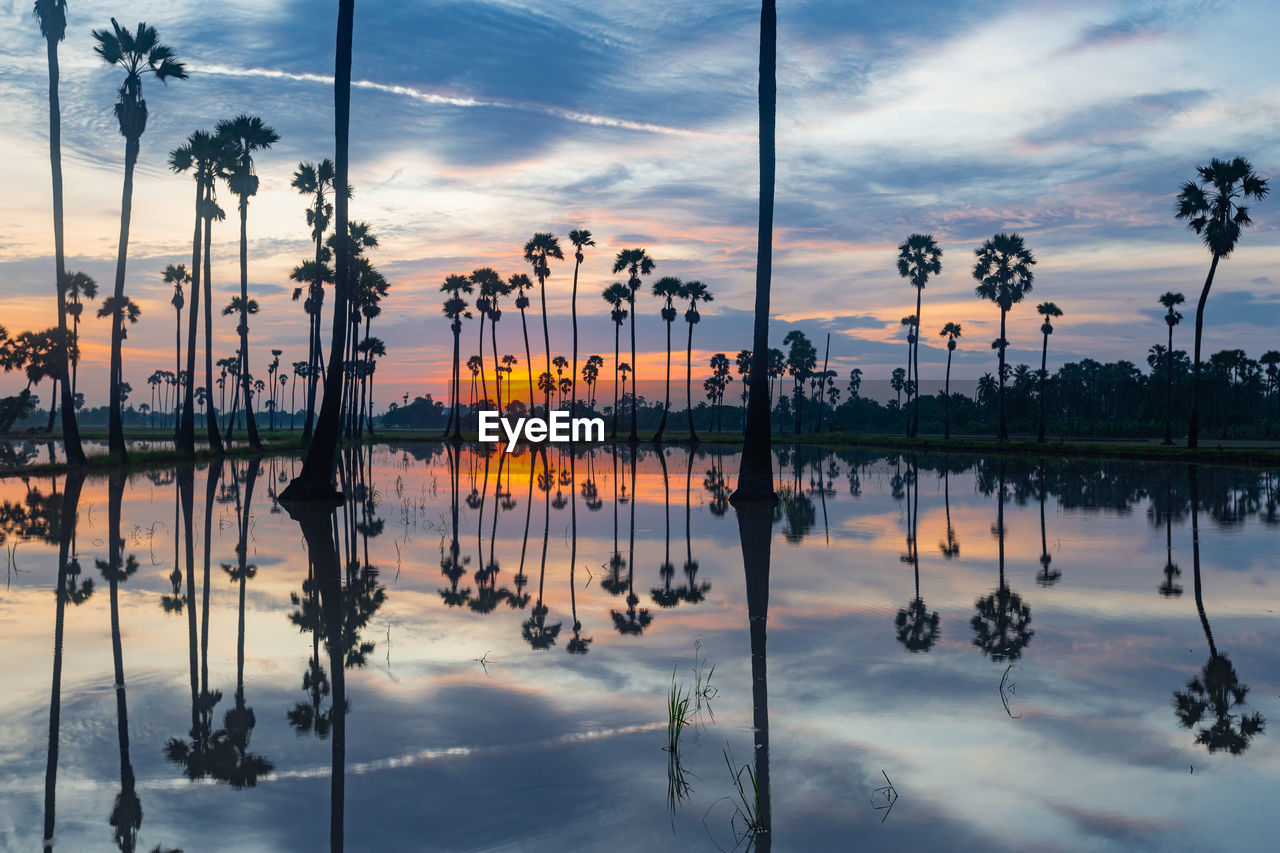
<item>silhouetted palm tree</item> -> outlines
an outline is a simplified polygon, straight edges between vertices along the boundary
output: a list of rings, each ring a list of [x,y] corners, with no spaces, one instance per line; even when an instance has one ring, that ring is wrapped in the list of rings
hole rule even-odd
[[[350,277],[348,240],[335,240],[335,301],[331,347],[323,399],[315,432],[300,473],[280,495],[280,500],[333,500],[338,494],[333,485],[333,479],[340,425],[343,369]],[[334,186],[344,190],[335,193],[335,234],[348,235],[348,174],[351,73],[354,0],[339,0],[335,60],[335,165]],[[335,837],[340,847],[341,835],[339,817],[339,829]]]
[[[625,306],[629,300],[629,291],[626,285],[621,282],[614,282],[604,289],[602,296],[607,303],[611,306],[610,317],[615,326],[614,395],[612,428],[609,436],[610,440],[616,440],[619,414],[618,410],[620,398],[618,388],[620,362],[619,347],[620,330],[629,313]]]
[[[737,492],[738,498],[775,502],[772,469],[770,399],[767,380],[770,354],[768,343],[769,306],[771,282],[775,170],[775,138],[777,94],[776,77],[777,22],[775,0],[763,0],[761,7],[758,100],[759,126],[758,138],[760,171],[755,294],[750,390]]]
[[[668,418],[670,402],[671,327],[677,315],[673,300],[684,297],[684,284],[680,279],[670,276],[664,276],[654,282],[651,289],[652,295],[663,300],[661,315],[666,327],[666,361],[665,392],[663,410],[659,425],[653,438],[655,444],[661,444]]]
[[[922,292],[930,276],[940,274],[942,250],[938,246],[932,235],[914,233],[898,246],[897,270],[900,276],[907,279],[916,290],[917,297],[911,359],[917,391],[910,434],[915,435],[918,430],[919,416],[919,376],[918,359],[919,329],[922,318],[921,311]]]
[[[1039,560],[1041,568],[1036,577],[1037,583],[1043,586],[1052,586],[1060,580],[1062,574],[1060,570],[1051,569],[1052,557],[1048,552],[1047,545],[1045,510],[1046,497],[1045,469],[1043,459],[1038,466],[1038,497],[1040,514],[1041,554]]]
[[[557,238],[550,233],[540,232],[535,234],[524,244],[524,259],[532,268],[539,285],[544,335],[544,344],[546,363],[546,373],[551,371],[551,362],[549,332],[545,294],[545,281],[550,275],[549,259],[563,260],[563,254]],[[546,411],[549,417],[550,405],[549,393],[545,399]]]
[[[574,384],[571,391],[570,414],[571,418],[576,416],[577,395],[576,390],[576,379],[578,372],[578,330],[576,304],[579,271],[584,259],[584,247],[596,245],[590,231],[585,229],[576,229],[569,232],[568,239],[575,248],[575,262],[572,293],[571,310],[573,333],[573,342],[572,375]]]
[[[899,610],[895,620],[897,639],[904,648],[913,653],[928,652],[938,639],[940,618],[936,610],[930,613],[920,594],[919,581],[919,561],[917,536],[919,485],[918,481],[919,469],[914,455],[909,458],[905,504],[907,512],[907,553],[900,556],[900,560],[912,565],[915,585],[913,598],[904,609]]]
[[[115,282],[113,296],[118,304],[125,300],[124,287],[128,247],[134,172],[140,148],[140,138],[146,127],[148,108],[142,96],[142,77],[149,74],[162,83],[172,79],[187,79],[185,65],[177,59],[172,49],[160,42],[155,28],[141,22],[133,33],[112,18],[112,30],[93,30],[92,35],[96,41],[95,52],[108,66],[118,66],[126,73],[114,109],[120,132],[126,139],[124,180]],[[122,380],[123,316],[113,311],[111,348],[109,430],[109,452],[121,462],[127,458],[123,435],[121,395],[118,388]]]
[[[172,265],[167,265],[162,275],[162,279],[165,283],[173,285],[174,291],[170,301],[176,312],[175,341],[175,376],[181,376],[182,372],[181,359],[181,328],[182,312],[185,302],[183,284],[191,281],[191,276],[184,265]]]
[[[699,440],[693,423],[692,382],[692,340],[694,327],[700,320],[700,315],[697,309],[698,302],[708,302],[713,301],[713,295],[702,281],[693,280],[684,283],[682,297],[689,300],[689,307],[684,314],[688,325],[687,362],[686,382],[687,400],[687,413],[690,441],[696,444]]]
[[[636,365],[635,316],[635,296],[641,285],[641,277],[652,273],[656,264],[643,248],[619,250],[611,270],[615,273],[628,272],[628,308],[630,315],[631,353],[631,365]],[[636,396],[633,382],[629,443],[638,444]]]
[[[64,450],[68,463],[77,466],[84,465],[85,456],[81,443],[74,409],[74,387],[69,376],[71,344],[68,338],[66,300],[68,279],[65,267],[63,189],[61,159],[61,122],[59,89],[60,71],[57,45],[65,37],[67,0],[35,0],[33,10],[46,44],[49,85],[48,91],[49,113],[49,148],[52,182],[52,197],[55,263],[55,287],[57,303],[58,328],[61,355],[56,362],[58,370],[56,381],[61,382],[62,424]]]
[[[1193,365],[1192,405],[1188,430],[1188,448],[1198,447],[1199,423],[1201,342],[1205,306],[1219,261],[1230,256],[1237,244],[1244,228],[1252,224],[1248,209],[1243,203],[1251,199],[1262,200],[1269,192],[1268,181],[1255,173],[1249,161],[1240,156],[1228,161],[1213,158],[1208,166],[1197,166],[1197,178],[1182,184],[1177,197],[1176,219],[1187,220],[1187,227],[1201,237],[1212,255],[1211,265],[1197,305]]]
[[[255,152],[269,148],[280,138],[276,131],[264,123],[260,117],[241,114],[233,119],[218,121],[215,132],[226,141],[229,166],[227,181],[232,192],[239,199],[240,225],[240,321],[239,325],[241,370],[247,374],[250,372],[248,353],[248,321],[246,309],[251,301],[248,296],[247,221],[249,199],[258,192],[259,180],[254,171],[253,158]],[[245,381],[243,385],[246,421],[249,444],[255,449],[261,448],[252,402],[252,383]]]
[[[1163,445],[1173,446],[1172,429],[1172,422],[1173,338],[1173,330],[1182,318],[1182,314],[1175,308],[1186,300],[1182,293],[1169,291],[1161,295],[1158,302],[1166,308],[1165,321],[1168,328],[1168,344],[1166,352],[1166,427]]]
[[[1053,318],[1061,317],[1063,312],[1054,302],[1042,302],[1037,307],[1037,311],[1044,319],[1041,330],[1043,336],[1042,357],[1042,362],[1038,377],[1040,388],[1038,442],[1045,442],[1045,420],[1048,372],[1046,368],[1047,358],[1047,342],[1054,329],[1052,323]]]
[[[949,380],[952,359],[952,355],[957,347],[957,339],[962,336],[962,327],[960,323],[947,322],[939,333],[939,335],[947,338],[947,347],[948,353],[944,387],[944,414],[945,438],[950,440],[950,403]]]
[[[520,273],[510,277],[508,281],[510,288],[517,292],[515,304],[521,315],[522,330],[526,353],[526,366],[529,401],[528,411],[530,416],[536,415],[536,411],[533,403],[535,387],[533,379],[531,352],[528,338],[526,312],[529,305],[529,298],[525,292],[533,287],[532,282],[526,274]]]
[[[71,355],[71,389],[73,400],[77,389],[77,378],[79,358],[79,343],[78,328],[83,309],[83,300],[94,300],[97,296],[97,284],[93,278],[82,272],[69,274],[64,288],[67,312],[72,320],[71,341],[70,345]]]
[[[308,294],[305,303],[309,323],[307,387],[305,402],[307,410],[303,432],[304,443],[310,440],[314,425],[316,384],[320,375],[323,356],[321,348],[321,310],[323,302],[323,284],[327,281],[332,283],[332,275],[326,276],[329,251],[323,244],[334,209],[327,195],[334,189],[335,167],[331,160],[325,159],[318,163],[300,162],[291,180],[291,186],[310,200],[305,214],[315,248],[314,261],[299,268],[304,274],[293,278],[308,285]],[[295,300],[301,296],[301,292],[295,292]]]
[[[972,275],[979,283],[975,289],[976,295],[998,305],[1001,312],[1000,335],[993,346],[998,350],[999,426],[999,440],[1008,440],[1004,393],[1006,373],[1005,369],[1006,351],[1008,343],[1006,332],[1006,319],[1008,311],[1031,291],[1034,279],[1033,266],[1037,262],[1019,234],[997,233],[974,252],[977,258]]]

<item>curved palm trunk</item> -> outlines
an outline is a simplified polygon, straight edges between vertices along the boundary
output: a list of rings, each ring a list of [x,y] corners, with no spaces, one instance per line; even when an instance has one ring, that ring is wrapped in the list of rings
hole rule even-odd
[[[1172,428],[1172,379],[1173,359],[1172,355],[1173,347],[1173,325],[1168,323],[1168,344],[1166,354],[1166,427],[1163,444],[1169,446],[1173,445]]]
[[[540,296],[546,364],[546,373],[551,374],[551,361],[549,339],[549,331],[545,295],[545,281],[543,277],[538,275]],[[545,411],[549,419],[550,416],[550,388],[545,393]]]
[[[1198,302],[1196,314],[1194,346],[1192,406],[1189,419],[1187,448],[1198,448],[1200,395],[1201,353],[1203,314],[1219,260],[1219,255],[1214,253],[1209,271]]]
[[[177,450],[192,455],[195,447],[194,404],[195,377],[200,295],[202,232],[201,204],[204,196],[204,187],[197,180],[195,206],[196,212],[193,232],[190,301],[188,321],[188,337],[187,364],[188,382],[184,393],[182,409],[177,438]]]
[[[126,140],[125,170],[123,183],[117,261],[113,296],[117,304],[117,310],[112,314],[109,389],[110,400],[109,411],[109,453],[120,462],[127,461],[123,432],[121,391],[122,375],[122,355],[124,311],[123,300],[128,248],[134,173],[140,146],[138,138],[130,135]]]
[[[1042,443],[1046,441],[1045,420],[1046,415],[1047,361],[1047,351],[1048,333],[1043,333],[1042,362],[1040,372],[1040,388],[1038,442]]]
[[[1189,465],[1188,470],[1192,528],[1194,594],[1198,613],[1210,650],[1212,658],[1217,658],[1216,646],[1203,604],[1200,562],[1200,552],[1198,514],[1199,492],[1198,471],[1195,465]]]
[[[750,500],[775,501],[772,473],[770,412],[766,379],[768,368],[768,330],[771,275],[775,172],[776,76],[777,21],[775,0],[763,0],[761,7],[759,82],[759,147],[760,179],[752,362],[750,372],[750,392],[737,490],[730,500]],[[763,782],[767,785],[767,764]]]
[[[490,324],[491,330],[491,346],[495,370],[495,393],[497,405],[499,413],[503,412],[501,389],[501,372],[499,368],[499,363],[496,345],[496,320],[492,320]],[[508,387],[508,396],[510,396],[510,390]],[[368,338],[367,329],[366,331],[366,339]]]
[[[670,378],[671,356],[671,331],[672,323],[669,319],[666,323],[666,334],[667,338],[666,357],[665,389],[663,411],[658,428],[653,438],[655,444],[661,444],[668,418],[670,405]]]
[[[922,306],[922,289],[917,286],[916,320],[911,357],[915,383],[915,390],[911,429],[910,434],[915,437],[918,433],[919,419],[919,408],[921,393],[921,386],[919,372],[918,351],[921,336],[920,332],[922,324],[921,312]]]
[[[248,201],[246,196],[240,200],[240,246],[239,250],[241,303],[239,336],[240,340],[240,352],[243,396],[246,426],[249,444],[254,450],[261,450],[262,446],[256,423],[253,407],[253,391],[249,368],[248,329],[247,258],[247,219]]]
[[[82,466],[86,460],[80,438],[74,407],[74,384],[69,381],[70,353],[67,324],[63,192],[60,143],[60,105],[59,88],[60,72],[57,49],[57,40],[52,33],[46,40],[49,81],[49,134],[55,255],[56,292],[59,339],[62,345],[62,354],[54,380],[61,383],[62,427],[64,448],[68,464],[75,466]],[[51,421],[53,416],[51,403]]]
[[[1006,324],[1007,310],[1001,305],[1001,322],[998,364],[999,397],[998,401],[999,411],[999,441],[1008,441],[1008,434],[1005,410],[1005,388]]]
[[[340,425],[343,367],[350,273],[347,240],[336,240],[335,266],[336,270],[335,299],[330,356],[325,382],[324,395],[314,435],[300,473],[281,494],[281,500],[308,500],[331,501],[341,498],[333,483]],[[339,0],[339,7],[335,59],[335,188],[335,232],[345,236],[348,232],[348,171],[351,73],[354,0]],[[334,674],[335,697],[341,680],[341,674]],[[345,742],[345,724],[339,714],[339,721]],[[336,841],[341,845],[340,830]],[[335,741],[335,755],[339,749]]]
[[[638,372],[636,361],[635,314],[634,290],[629,301],[630,330],[631,342],[632,390],[632,397],[630,415],[630,428],[629,443],[633,445],[638,444],[637,419],[637,398],[635,386],[636,382],[635,377]]]
[[[212,219],[206,216],[204,220],[204,231],[203,270],[205,302],[204,312],[205,340],[206,404],[206,423],[209,449],[221,457],[225,452],[217,422],[217,413],[214,405],[213,352],[212,300],[211,285],[211,231]],[[206,198],[210,197],[207,192]]]
[[[692,374],[692,337],[694,324],[689,322],[686,362],[686,380],[687,414],[690,442],[697,444],[699,440],[694,424],[693,415],[692,392],[691,378]]]
[[[571,390],[570,413],[571,419],[576,417],[576,406],[577,402],[576,385],[578,374],[578,328],[576,304],[579,270],[581,263],[581,253],[575,255],[575,263],[573,279],[571,302],[571,309],[573,344],[571,373],[570,377],[572,385]]]
[[[532,378],[531,357],[531,353],[527,329],[527,325],[525,309],[520,307],[522,326],[522,330],[526,353],[526,367],[528,387],[529,405],[528,413],[530,417],[536,415],[536,408],[534,404],[534,396],[535,386]]]

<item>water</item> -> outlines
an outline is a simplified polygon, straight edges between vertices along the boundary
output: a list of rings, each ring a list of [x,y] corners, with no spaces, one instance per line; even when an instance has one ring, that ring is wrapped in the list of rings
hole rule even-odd
[[[0,610],[5,690],[0,701],[0,849],[37,849],[50,821],[56,850],[316,850],[341,838],[347,850],[756,849],[1271,849],[1280,673],[1276,548],[1279,518],[1275,472],[1131,463],[780,451],[776,518],[739,523],[726,498],[738,465],[734,454],[643,449],[637,461],[605,451],[534,458],[423,446],[379,448],[345,460],[346,506],[293,520],[274,500],[299,463],[283,457],[69,484],[60,476],[0,480],[0,538],[8,568]],[[692,698],[677,751],[668,753],[667,700],[673,683]],[[60,543],[68,549],[58,606]]]

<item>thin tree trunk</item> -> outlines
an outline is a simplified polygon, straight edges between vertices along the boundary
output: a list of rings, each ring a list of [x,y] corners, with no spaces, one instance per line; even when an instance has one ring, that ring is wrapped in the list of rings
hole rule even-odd
[[[952,350],[948,348],[948,353],[945,382],[944,383],[944,414],[945,438],[950,440],[950,406],[949,379],[952,357]]]
[[[633,445],[638,444],[637,419],[637,396],[635,390],[635,377],[638,373],[638,367],[636,361],[635,316],[635,291],[632,289],[629,305],[631,345],[632,388],[632,396],[630,416],[630,428],[629,443]]]
[[[919,373],[918,350],[921,336],[920,331],[922,323],[921,313],[922,307],[922,287],[917,287],[916,323],[914,336],[915,340],[912,346],[912,355],[913,369],[915,376],[915,398],[912,419],[911,435],[915,437],[918,433],[919,419],[919,408],[921,393],[921,385]]]
[[[691,443],[697,444],[699,440],[694,424],[693,415],[692,390],[691,382],[692,368],[692,338],[694,325],[691,321],[688,325],[688,337],[686,363],[687,418]]]
[[[1212,258],[1211,265],[1197,305],[1195,328],[1193,371],[1192,404],[1188,428],[1188,442],[1187,447],[1193,449],[1198,447],[1200,394],[1201,352],[1203,314],[1219,260],[1219,256],[1216,252]]]
[[[571,372],[571,380],[572,386],[571,390],[570,413],[571,419],[576,417],[576,407],[577,403],[576,386],[578,371],[578,326],[576,305],[579,271],[582,255],[580,251],[575,254],[575,263],[573,279],[571,302],[571,312],[573,336],[573,346]]]
[[[1046,411],[1047,365],[1047,351],[1048,333],[1043,333],[1042,362],[1040,373],[1040,394],[1038,442],[1042,443],[1046,441],[1045,420]]]
[[[619,416],[618,408],[619,406],[619,351],[620,332],[621,322],[615,322],[615,340],[614,381],[613,385],[614,393],[612,430],[610,436],[610,441],[616,441],[618,428]]]
[[[668,418],[670,405],[670,377],[671,355],[671,331],[672,323],[669,319],[666,323],[666,334],[667,338],[666,357],[665,391],[663,411],[659,426],[653,438],[655,444],[661,444]]]
[[[551,375],[551,361],[549,339],[549,331],[545,295],[545,281],[542,275],[538,275],[544,340],[546,364],[546,374]],[[550,417],[550,390],[548,389],[545,396],[546,413],[549,420]]]
[[[1006,333],[1006,321],[1007,311],[1001,305],[1001,324],[998,366],[999,396],[999,441],[1008,441],[1008,435],[1005,411],[1005,379]]]
[[[225,451],[218,428],[216,410],[214,404],[213,353],[212,301],[211,284],[211,231],[212,219],[206,215],[204,219],[203,271],[205,303],[204,311],[205,329],[205,361],[207,405],[206,410],[206,423],[209,449],[220,457]],[[206,187],[206,200],[212,203],[211,188]],[[193,312],[198,301],[193,299]]]
[[[74,383],[69,383],[70,351],[67,323],[63,191],[61,159],[59,79],[60,71],[57,49],[58,40],[51,31],[46,43],[49,83],[49,148],[51,171],[55,258],[56,293],[59,339],[62,352],[58,364],[55,379],[61,381],[63,443],[68,465],[79,466],[85,464],[86,459],[80,439],[74,406]],[[54,407],[51,402],[51,424]]]
[[[127,461],[123,432],[121,398],[123,326],[125,312],[123,303],[130,223],[134,173],[140,145],[138,139],[129,136],[126,142],[125,172],[123,185],[116,271],[113,295],[117,304],[112,316],[109,394],[109,452],[120,462]]]
[[[777,500],[773,490],[770,417],[766,379],[768,368],[768,332],[771,273],[775,173],[776,73],[777,20],[775,0],[762,0],[761,11],[758,105],[759,109],[759,148],[760,182],[752,361],[750,373],[751,386],[737,489],[731,500],[736,502]],[[763,781],[767,791],[767,764]],[[763,650],[763,625],[760,644]]]

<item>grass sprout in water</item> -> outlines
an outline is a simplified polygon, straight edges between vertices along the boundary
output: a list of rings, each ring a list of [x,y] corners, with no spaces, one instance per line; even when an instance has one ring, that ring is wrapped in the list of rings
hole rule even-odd
[[[693,695],[694,707],[693,716],[696,721],[704,711],[710,723],[715,723],[714,714],[711,707],[711,702],[718,694],[718,690],[711,684],[715,669],[714,665],[704,672],[706,661],[705,657],[700,654],[700,640],[695,640],[694,646],[695,656],[694,670],[695,680]]]
[[[675,677],[675,670],[673,669],[672,681],[668,696],[667,713],[667,722],[668,744],[663,748],[672,753],[677,753],[679,742],[685,728],[691,725],[689,718],[689,706],[692,698],[683,683],[677,684]]]
[[[749,851],[754,845],[755,838],[765,829],[760,817],[760,802],[758,782],[754,767],[748,763],[735,768],[730,750],[726,745],[723,754],[736,793],[727,798],[734,808],[730,823],[736,841],[735,850],[745,842]]]

